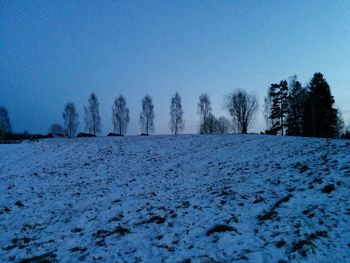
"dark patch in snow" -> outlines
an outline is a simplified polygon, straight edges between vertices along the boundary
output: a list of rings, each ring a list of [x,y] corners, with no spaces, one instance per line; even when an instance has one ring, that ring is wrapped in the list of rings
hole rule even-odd
[[[94,238],[104,238],[111,235],[116,234],[120,234],[118,235],[124,236],[126,234],[130,233],[130,231],[128,229],[121,226],[117,226],[117,227],[111,230],[99,230],[95,233],[93,235]]]
[[[124,218],[124,217],[123,213],[120,213],[118,214],[110,219],[109,218],[109,222],[118,221],[119,221]]]
[[[0,210],[0,215],[4,214],[5,213],[10,213],[11,211],[11,209],[7,207],[1,207]]]
[[[294,167],[299,170],[300,173],[303,173],[309,170],[310,169],[307,164],[303,163],[305,164],[303,164],[299,162],[295,164]]]
[[[322,190],[323,193],[327,193],[328,194],[335,190],[335,188],[334,184],[328,184],[330,185],[326,185]]]
[[[210,228],[206,233],[207,236],[209,236],[215,233],[228,232],[234,232],[238,233],[237,229],[231,226],[227,225],[219,224],[220,225],[216,225]]]
[[[290,194],[286,196],[277,201],[275,205],[274,205],[272,209],[274,210],[278,208],[284,203],[289,201],[291,197],[294,197]]]
[[[88,249],[85,247],[73,247],[71,250],[72,253],[82,253],[86,251]]]
[[[26,258],[19,261],[19,263],[50,263],[57,262],[56,258],[56,254],[53,252],[48,252],[46,253],[38,256],[34,256],[30,258]]]
[[[260,196],[256,196],[254,202],[253,200],[253,204],[257,204],[258,203],[263,202],[266,200],[264,198]]]
[[[3,250],[11,250],[15,248],[23,249],[24,248],[31,242],[31,238],[27,237],[22,237],[24,238],[15,238],[11,240],[11,242],[12,244],[8,246],[3,248]]]
[[[259,216],[258,215],[258,220],[261,221],[272,220],[276,218],[277,218],[278,214],[276,211],[269,211],[265,213]]]
[[[72,231],[70,232],[74,233],[78,233],[82,231],[82,229],[78,227],[76,227],[70,230]]]
[[[158,224],[162,224],[167,220],[163,217],[159,216],[152,216],[152,217],[142,223],[147,224],[154,223]]]
[[[286,243],[286,241],[284,240],[280,240],[276,242],[276,247],[279,248],[283,247]]]
[[[18,207],[24,207],[23,203],[20,201],[16,201],[15,205]]]

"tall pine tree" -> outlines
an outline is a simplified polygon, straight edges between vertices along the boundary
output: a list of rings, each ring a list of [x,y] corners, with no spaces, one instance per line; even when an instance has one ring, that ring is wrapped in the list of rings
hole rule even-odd
[[[300,136],[302,135],[303,131],[304,116],[304,112],[305,102],[307,94],[306,90],[302,87],[301,83],[297,80],[296,76],[293,76],[289,84],[290,89],[289,93],[288,102],[288,110],[286,124],[287,128],[286,133],[287,135]]]
[[[330,88],[322,73],[315,73],[309,85],[308,90],[308,97],[306,103],[304,118],[304,135],[308,136],[321,137],[334,137],[336,134],[337,114],[337,110],[333,107],[334,99],[331,93]]]
[[[281,131],[281,134],[284,135],[284,130],[286,126],[286,121],[285,121],[288,110],[288,84],[286,80],[282,80],[279,84],[271,84],[270,89],[270,95],[272,98],[272,102],[271,113],[270,118],[273,120],[274,126],[273,128],[276,132]]]

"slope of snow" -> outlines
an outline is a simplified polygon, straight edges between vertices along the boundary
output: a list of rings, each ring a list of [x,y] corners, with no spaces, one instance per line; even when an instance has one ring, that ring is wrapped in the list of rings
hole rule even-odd
[[[350,257],[350,144],[346,141],[253,135],[229,135],[219,136],[186,135],[180,136],[126,137],[122,138],[52,139],[13,145],[0,145],[0,262],[36,262],[40,260],[51,262],[262,262],[346,262]]]

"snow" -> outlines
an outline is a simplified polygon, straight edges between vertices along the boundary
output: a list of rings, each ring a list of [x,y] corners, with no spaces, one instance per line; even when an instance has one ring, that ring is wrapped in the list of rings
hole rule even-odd
[[[346,262],[350,256],[350,142],[337,140],[251,135],[180,135],[182,136],[112,137],[66,139],[50,139],[13,145],[0,145],[0,262],[19,261],[33,262],[40,260],[67,262],[294,262]],[[333,191],[322,191],[331,183],[334,187]]]

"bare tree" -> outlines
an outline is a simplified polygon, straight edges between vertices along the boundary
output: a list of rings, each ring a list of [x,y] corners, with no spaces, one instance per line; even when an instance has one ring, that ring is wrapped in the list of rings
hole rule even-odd
[[[142,111],[140,114],[140,122],[142,133],[149,135],[149,133],[154,132],[154,106],[152,100],[152,98],[148,95],[147,95],[143,98],[142,103]]]
[[[67,102],[65,106],[63,115],[64,123],[64,128],[66,136],[67,136],[70,138],[72,138],[76,134],[79,123],[78,122],[78,113],[76,110],[74,103],[70,102]]]
[[[99,113],[99,103],[97,97],[94,93],[91,93],[89,100],[89,105],[88,107],[84,107],[85,118],[85,122],[86,130],[91,133],[95,135],[99,134],[101,131],[101,119]]]
[[[345,125],[342,113],[338,108],[337,110],[337,121],[335,127],[335,136],[336,138],[340,138],[342,136],[346,129],[345,130]]]
[[[49,131],[50,133],[63,135],[64,133],[64,128],[59,124],[52,124],[50,127]]]
[[[11,131],[10,118],[9,118],[7,109],[4,107],[0,107],[0,142],[4,142],[8,135]]]
[[[266,125],[266,129],[269,130],[274,127],[274,119],[272,119],[270,118],[271,114],[272,101],[272,97],[270,94],[270,89],[268,89],[267,94],[264,99],[264,103],[263,114],[265,121]]]
[[[181,98],[177,91],[174,96],[171,98],[170,113],[170,128],[172,133],[173,131],[176,136],[180,130],[181,131],[182,131],[184,127],[183,112],[181,100]]]
[[[226,96],[226,100],[225,105],[226,108],[237,124],[238,131],[242,133],[247,133],[248,129],[256,114],[258,110],[258,101],[256,96],[249,94],[243,90],[237,90],[232,93]]]
[[[219,132],[218,129],[219,126],[217,118],[210,112],[207,118],[205,126],[207,127],[205,128],[207,133],[210,134],[218,133]]]
[[[210,101],[209,97],[206,93],[202,93],[199,98],[198,109],[198,113],[200,116],[200,131],[198,132],[202,133],[207,134],[205,133],[210,133],[209,130],[208,123],[208,119],[211,113],[211,109],[212,110]]]
[[[223,133],[227,133],[231,130],[231,126],[232,126],[228,118],[222,116],[217,119],[217,129],[218,133],[225,134]]]
[[[126,100],[121,94],[120,96],[116,98],[112,107],[112,120],[114,128],[114,132],[120,134],[118,135],[122,135],[126,133],[127,128],[129,121],[129,110],[126,106]]]

